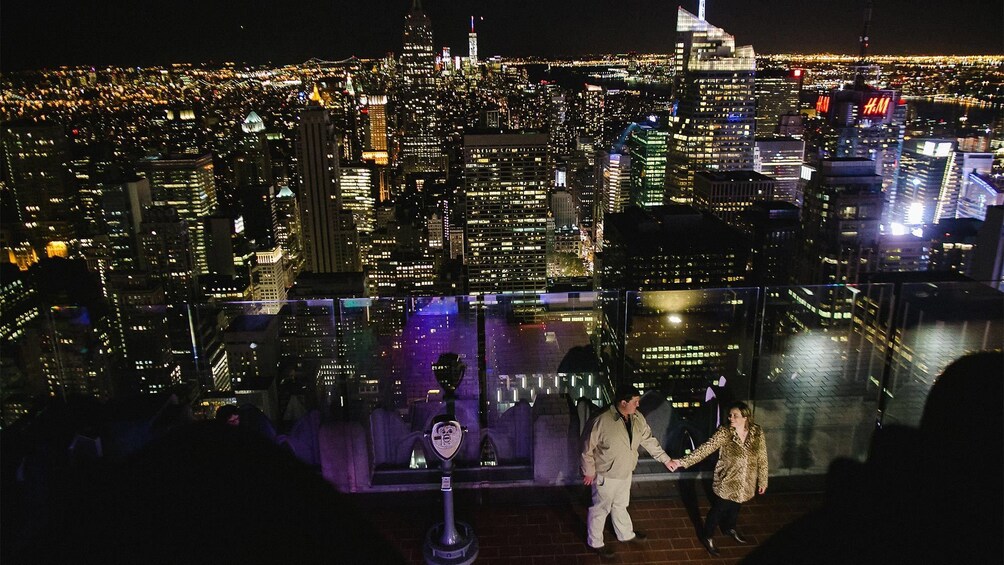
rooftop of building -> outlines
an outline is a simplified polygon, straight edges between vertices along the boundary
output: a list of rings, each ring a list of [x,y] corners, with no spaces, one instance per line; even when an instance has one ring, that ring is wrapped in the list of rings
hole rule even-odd
[[[721,249],[741,245],[744,240],[740,232],[723,221],[709,214],[703,213],[692,206],[674,204],[647,209],[631,206],[621,213],[609,215],[606,220],[608,236],[618,234],[623,241],[632,243],[628,251],[633,255],[643,255],[656,248],[669,249]]]
[[[731,183],[742,182],[774,182],[773,178],[755,171],[750,170],[728,171],[717,171],[705,170],[695,173],[695,184],[697,179],[708,180],[712,182],[724,183],[725,182]]]

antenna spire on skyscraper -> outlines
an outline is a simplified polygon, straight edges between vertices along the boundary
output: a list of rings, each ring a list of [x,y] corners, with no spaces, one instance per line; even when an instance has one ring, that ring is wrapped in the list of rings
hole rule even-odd
[[[859,88],[863,87],[865,80],[864,72],[867,67],[867,52],[869,45],[869,32],[872,16],[873,0],[867,0],[865,9],[863,30],[859,38],[859,59],[856,65],[855,87]]]
[[[699,0],[698,13],[698,18],[703,21],[707,20],[706,19],[706,0]]]

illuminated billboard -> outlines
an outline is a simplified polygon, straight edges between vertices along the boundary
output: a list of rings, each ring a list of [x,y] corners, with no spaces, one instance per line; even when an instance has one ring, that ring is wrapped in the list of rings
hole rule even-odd
[[[892,97],[889,95],[880,95],[876,96],[873,96],[867,99],[861,108],[861,115],[871,117],[886,116],[890,106]]]
[[[829,111],[831,98],[828,94],[826,95],[821,95],[817,98],[816,107],[815,107],[817,114],[825,114]]]

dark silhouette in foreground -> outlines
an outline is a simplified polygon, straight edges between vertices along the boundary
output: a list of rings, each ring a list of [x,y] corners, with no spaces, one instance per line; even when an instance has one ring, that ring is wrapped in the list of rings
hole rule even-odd
[[[15,562],[46,563],[395,563],[404,562],[347,497],[339,493],[308,465],[294,457],[290,450],[246,429],[214,422],[185,425],[150,443],[131,458],[76,474],[56,484],[62,501],[52,509],[46,526],[23,545]]]
[[[876,430],[866,463],[839,459],[831,465],[827,478],[827,496],[825,506],[781,530],[751,553],[742,563],[753,565],[765,564],[936,563],[941,565],[1000,563],[1004,555],[1001,533],[1004,529],[1004,490],[1002,486],[1002,460],[1004,456],[1004,354],[987,352],[962,357],[947,367],[932,388],[926,402],[919,429],[891,426]]]

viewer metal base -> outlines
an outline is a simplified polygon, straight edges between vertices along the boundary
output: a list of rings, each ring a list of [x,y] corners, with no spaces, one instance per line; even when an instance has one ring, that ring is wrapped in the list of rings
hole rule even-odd
[[[479,544],[472,527],[463,522],[457,521],[456,528],[460,538],[455,545],[444,545],[439,541],[445,524],[441,522],[435,525],[428,531],[423,549],[423,553],[427,564],[432,565],[468,565],[474,562],[479,552]]]

